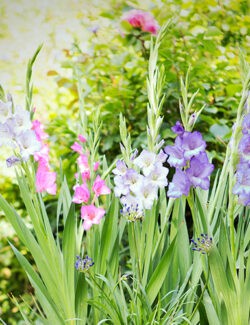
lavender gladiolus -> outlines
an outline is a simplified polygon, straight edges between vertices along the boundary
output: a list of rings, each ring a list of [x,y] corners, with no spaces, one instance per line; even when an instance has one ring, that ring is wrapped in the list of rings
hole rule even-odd
[[[5,146],[17,149],[18,148],[22,160],[25,161],[32,155],[33,155],[41,149],[41,144],[37,139],[34,130],[32,130],[32,125],[29,111],[23,110],[20,106],[16,106],[12,112],[12,103],[13,102],[9,101],[5,103],[0,100],[0,147]],[[9,167],[14,165],[13,159],[8,158],[6,163]]]
[[[242,133],[245,134],[250,134],[250,114],[247,114],[244,118],[242,124]]]
[[[198,131],[190,132],[185,131],[182,136],[178,136],[176,139],[176,145],[184,150],[184,158],[188,160],[195,156],[204,151],[206,147],[206,143],[205,142],[202,138],[202,136]]]
[[[175,167],[176,171],[168,190],[167,195],[172,198],[177,198],[183,195],[188,195],[191,186],[195,187],[199,187],[205,190],[209,190],[210,182],[209,177],[213,171],[214,167],[209,161],[205,151],[206,143],[203,139],[201,134],[197,131],[192,132],[184,131],[184,127],[178,121],[172,129],[177,135],[174,146],[167,146],[163,149],[168,156],[167,161],[171,167]]]
[[[171,128],[172,131],[178,135],[182,135],[183,134],[185,130],[181,123],[182,122],[177,121],[175,125]]]
[[[206,152],[201,152],[198,156],[194,157],[190,160],[190,168],[186,169],[186,173],[191,183],[194,187],[199,187],[205,190],[209,189],[210,182],[209,177],[212,172],[214,168],[213,164],[209,163],[208,158]]]
[[[235,185],[233,189],[233,194],[237,195],[239,203],[245,206],[250,206],[250,114],[247,114],[244,118],[242,124],[242,131],[243,135],[240,141],[238,149],[239,153],[240,160],[237,166],[236,175],[236,181]]]
[[[168,197],[173,198],[178,198],[182,196],[183,195],[187,196],[190,190],[191,184],[191,183],[188,177],[185,172],[179,169],[176,169],[175,175],[173,177],[172,181],[169,185],[169,188],[167,193]]]
[[[128,168],[124,162],[120,160],[117,161],[116,168],[112,171],[115,175],[114,179],[115,185],[114,191],[116,196],[120,197],[120,200],[123,206],[121,213],[130,221],[142,220],[144,214],[143,209],[151,209],[155,200],[158,198],[158,188],[164,188],[168,183],[167,179],[168,169],[162,165],[166,159],[166,154],[162,151],[158,154],[144,150],[143,150],[140,155],[133,159],[134,168]]]

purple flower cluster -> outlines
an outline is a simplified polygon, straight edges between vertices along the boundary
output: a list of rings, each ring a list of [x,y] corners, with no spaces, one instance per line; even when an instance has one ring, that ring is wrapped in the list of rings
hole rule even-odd
[[[116,176],[114,178],[115,186],[114,191],[116,196],[119,197],[122,204],[123,205],[122,214],[128,218],[128,220],[133,221],[143,218],[143,210],[152,208],[154,201],[158,196],[158,188],[164,188],[168,183],[167,179],[168,169],[162,165],[166,159],[166,155],[162,151],[158,154],[144,150],[143,150],[139,156],[133,160],[134,168],[128,168],[124,161],[118,160],[116,166],[113,172]]]
[[[168,156],[167,160],[170,166],[177,169],[169,186],[167,194],[169,198],[177,198],[183,195],[189,195],[190,186],[199,187],[205,190],[209,189],[210,182],[209,177],[214,168],[213,164],[209,163],[209,161],[205,150],[206,144],[200,133],[196,131],[192,132],[185,131],[181,123],[177,121],[176,126],[172,127],[172,131],[177,134],[174,146],[165,146],[164,151]]]
[[[242,124],[242,133],[243,135],[239,143],[238,151],[239,151],[240,160],[237,166],[236,177],[236,183],[233,189],[234,194],[238,195],[239,203],[245,206],[250,206],[250,114],[247,114],[244,118]]]
[[[6,146],[12,148],[19,157],[12,156],[7,159],[7,166],[9,167],[19,162],[20,160],[27,161],[30,155],[32,155],[37,152],[41,149],[41,144],[37,139],[34,130],[32,130],[32,125],[30,117],[30,113],[26,110],[23,110],[20,106],[16,106],[14,110],[12,106],[13,106],[12,101],[4,102],[0,100],[0,146]]]
[[[196,242],[194,239],[191,239],[191,243],[195,246],[192,247],[192,250],[200,252],[201,254],[205,254],[209,253],[210,249],[211,249],[213,244],[212,237],[210,237],[206,234],[201,234],[201,237],[198,237]]]
[[[76,256],[77,260],[76,259],[75,266],[76,270],[80,271],[81,272],[87,272],[91,266],[92,267],[94,264],[93,259],[91,258],[87,255],[86,254],[85,258],[81,258],[80,256]]]

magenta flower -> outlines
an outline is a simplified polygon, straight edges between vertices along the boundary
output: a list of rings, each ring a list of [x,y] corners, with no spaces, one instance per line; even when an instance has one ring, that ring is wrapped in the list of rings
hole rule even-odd
[[[48,138],[48,134],[44,132],[44,127],[41,123],[41,122],[37,120],[33,120],[35,121],[32,121],[32,128],[34,131],[36,135],[38,141],[42,142],[42,140],[44,140]]]
[[[34,153],[34,157],[35,161],[41,162],[42,161],[46,163],[48,166],[49,162],[49,148],[48,144],[43,144],[42,142],[42,146],[40,151]]]
[[[87,170],[89,170],[88,157],[86,154],[82,154],[77,158],[77,162],[81,172],[83,172]]]
[[[79,134],[78,137],[79,141],[83,143],[85,143],[87,141],[85,137],[83,135]]]
[[[81,217],[84,221],[83,222],[83,226],[84,230],[89,230],[93,224],[99,224],[101,220],[105,213],[105,210],[102,208],[98,208],[91,204],[91,205],[81,207]]]
[[[104,179],[103,181],[99,175],[97,175],[97,176],[92,187],[92,189],[94,192],[97,198],[98,197],[101,195],[111,194],[109,193],[111,192],[110,190],[106,185]]]
[[[74,193],[73,200],[71,200],[75,203],[80,204],[84,202],[85,203],[87,203],[90,197],[90,194],[87,186],[85,185],[87,184],[83,184],[79,185],[75,185],[74,188],[73,188],[75,192]]]
[[[35,182],[37,192],[47,192],[50,194],[55,195],[56,193],[56,173],[50,171],[48,166],[46,164],[42,163],[40,163],[37,170],[36,175],[36,184]]]
[[[71,147],[72,150],[80,154],[84,153],[83,152],[83,148],[82,147],[78,142],[74,142],[74,143]]]
[[[94,171],[97,171],[99,167],[100,163],[99,162],[95,162],[93,168]]]
[[[132,26],[135,28],[141,29],[143,31],[156,35],[160,27],[159,26],[157,22],[154,18],[151,13],[140,10],[133,9],[125,13],[124,14],[121,19],[126,21]]]

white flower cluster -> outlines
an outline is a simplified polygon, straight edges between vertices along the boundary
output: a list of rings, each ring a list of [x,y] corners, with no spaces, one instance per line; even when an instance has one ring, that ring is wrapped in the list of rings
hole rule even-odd
[[[117,197],[119,197],[123,207],[122,213],[128,216],[129,219],[139,219],[135,216],[139,215],[141,219],[143,209],[151,209],[155,200],[158,196],[158,188],[164,188],[168,183],[167,179],[168,169],[162,165],[166,161],[166,156],[162,151],[158,155],[144,149],[139,156],[133,160],[134,165],[136,166],[135,169],[126,167],[125,161],[117,160],[116,168],[112,171],[116,175],[114,178],[115,186],[114,190]],[[137,171],[138,167],[140,168],[140,172]]]
[[[30,118],[30,114],[27,110],[23,110],[20,106],[13,107],[12,101],[4,102],[0,100],[0,147],[5,146],[13,148],[15,155],[7,159],[7,165],[10,166],[20,160],[27,161],[30,156],[41,149],[41,143],[37,140],[35,132],[32,129],[32,123]]]

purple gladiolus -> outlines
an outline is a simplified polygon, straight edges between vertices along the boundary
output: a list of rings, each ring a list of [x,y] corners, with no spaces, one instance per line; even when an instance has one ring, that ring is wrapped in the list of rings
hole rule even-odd
[[[195,156],[204,151],[206,147],[206,142],[202,139],[202,135],[197,131],[193,131],[195,132],[184,132],[182,136],[178,136],[176,139],[176,145],[184,150],[184,155],[185,159],[190,159],[194,156]]]
[[[250,134],[250,114],[247,114],[244,118],[242,124],[242,133],[245,134]]]
[[[194,157],[190,160],[190,168],[186,169],[186,173],[191,183],[194,187],[199,187],[205,190],[209,189],[210,182],[209,177],[212,172],[214,168],[213,164],[209,163],[208,158],[206,152],[201,152],[198,156]]]
[[[168,197],[173,198],[178,198],[182,196],[183,195],[187,196],[189,194],[190,186],[191,188],[191,183],[188,177],[185,172],[179,169],[176,169],[176,171],[173,177],[172,181],[169,185],[169,188],[167,193]]]
[[[239,203],[246,206],[250,206],[250,174],[249,170],[250,168],[249,163],[241,161],[238,165],[237,167],[236,178],[236,183],[233,189],[233,194],[238,195]]]
[[[239,164],[237,165],[236,176],[236,181],[235,185],[233,189],[233,194],[238,195],[238,202],[245,206],[250,206],[250,114],[247,114],[244,118],[242,124],[242,133],[243,135],[239,143],[238,149],[240,158]]]
[[[192,132],[184,131],[184,129],[180,122],[177,122],[175,126],[171,130],[177,134],[174,146],[167,146],[163,149],[168,156],[167,161],[171,167],[176,167],[176,172],[170,185],[167,194],[170,198],[177,198],[183,195],[188,195],[191,186],[195,187],[199,187],[205,190],[209,189],[210,182],[209,177],[215,167],[210,163],[209,163],[207,155],[205,151],[206,143],[203,139],[201,134],[197,131]]]
[[[184,157],[184,152],[180,147],[176,146],[166,146],[164,149],[165,153],[168,154],[168,158],[167,160],[170,166],[178,168],[179,167],[184,167],[186,164],[186,160]]]
[[[178,121],[177,121],[175,125],[171,128],[172,131],[178,135],[182,135],[183,134],[185,130],[181,123]]]
[[[250,158],[250,134],[244,134],[241,139],[239,145],[238,149],[241,156],[244,160],[249,160]]]

